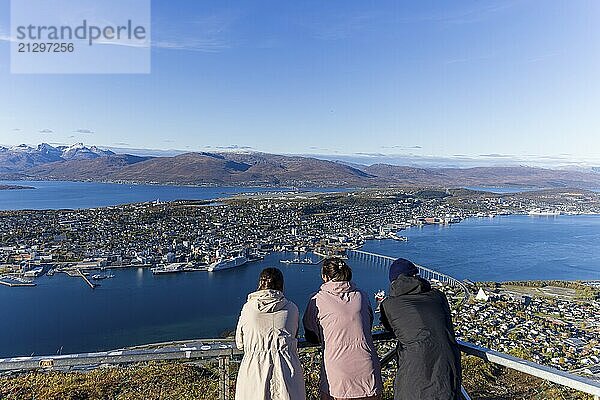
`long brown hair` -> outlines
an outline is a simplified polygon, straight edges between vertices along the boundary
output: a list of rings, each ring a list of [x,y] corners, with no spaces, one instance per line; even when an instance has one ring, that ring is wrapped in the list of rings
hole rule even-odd
[[[351,281],[352,277],[352,271],[350,267],[340,258],[336,257],[331,257],[324,259],[322,267],[322,275],[326,277],[332,281]]]
[[[283,291],[284,285],[284,280],[282,272],[278,268],[270,267],[262,270],[259,276],[258,290],[267,290],[267,289]]]

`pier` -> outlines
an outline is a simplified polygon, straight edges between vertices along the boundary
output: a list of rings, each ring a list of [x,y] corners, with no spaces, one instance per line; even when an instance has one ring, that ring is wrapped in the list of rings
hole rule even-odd
[[[88,279],[80,269],[77,269],[77,271],[78,275],[82,278],[91,289],[95,289],[98,284],[95,284]]]
[[[36,286],[36,283],[30,282],[9,282],[2,280],[0,280],[0,285],[2,285],[10,287],[32,287]]]
[[[37,284],[32,281],[19,276],[0,275],[0,285],[11,287],[33,287]]]

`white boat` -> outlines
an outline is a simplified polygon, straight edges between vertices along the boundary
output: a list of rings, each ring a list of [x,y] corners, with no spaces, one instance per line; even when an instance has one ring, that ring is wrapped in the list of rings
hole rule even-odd
[[[231,258],[221,259],[215,262],[211,263],[207,269],[210,272],[227,269],[239,267],[247,263],[248,259],[244,256],[236,256]]]
[[[184,271],[185,263],[173,263],[168,265],[160,267],[156,267],[151,269],[152,273],[156,275],[161,274],[165,274],[182,272]]]
[[[408,241],[408,238],[406,236],[402,236],[395,234],[390,234],[391,239],[398,241],[404,241],[404,242]]]
[[[560,211],[548,210],[534,209],[530,211],[529,210],[529,215],[534,216],[557,216],[561,214],[561,212]]]
[[[92,279],[96,280],[100,280],[112,278],[115,276],[111,274],[109,275],[94,274],[96,275],[92,275]]]
[[[43,271],[43,267],[37,267],[35,268],[30,270],[23,273],[23,276],[33,278],[37,277],[41,275]]]
[[[295,258],[291,260],[280,260],[281,263],[288,264],[307,265],[315,265],[319,263],[314,261],[308,257],[307,257],[303,259]]]

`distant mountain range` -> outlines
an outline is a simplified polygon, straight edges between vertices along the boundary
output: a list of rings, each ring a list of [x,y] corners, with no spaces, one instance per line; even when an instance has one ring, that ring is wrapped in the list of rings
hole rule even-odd
[[[34,167],[50,163],[72,160],[88,160],[115,155],[115,153],[109,150],[102,150],[95,146],[87,147],[82,143],[78,143],[71,146],[62,146],[54,147],[46,143],[42,143],[36,147],[31,147],[27,145],[23,144],[9,148],[5,147],[0,147],[0,173],[22,173]]]
[[[384,164],[365,165],[349,164],[303,156],[288,156],[254,152],[188,153],[166,157],[149,157],[115,153],[95,146],[88,147],[81,143],[70,146],[52,146],[44,143],[34,147],[21,145],[8,148],[0,146],[0,180],[44,180],[101,181],[176,184],[272,186],[300,187],[315,186],[350,187],[374,187],[410,185],[451,187],[475,186],[558,187],[600,188],[600,173],[525,167],[425,168]]]

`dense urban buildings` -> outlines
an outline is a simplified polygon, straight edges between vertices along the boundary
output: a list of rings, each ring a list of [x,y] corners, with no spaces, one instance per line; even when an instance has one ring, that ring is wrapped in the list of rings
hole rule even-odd
[[[322,255],[340,254],[347,249],[359,248],[367,239],[402,239],[401,230],[412,225],[457,223],[466,217],[485,218],[508,214],[575,214],[600,212],[600,194],[577,190],[555,190],[509,194],[499,194],[463,190],[411,189],[388,189],[332,193],[284,192],[242,195],[215,201],[189,201],[141,203],[93,209],[45,211],[4,211],[0,213],[0,271],[5,281],[27,282],[23,278],[48,271],[70,273],[107,267],[155,266],[181,263],[185,268],[199,269],[232,255],[245,254],[249,259],[258,258],[272,250],[312,251]],[[581,287],[539,290],[518,283],[509,287],[491,283],[481,284],[467,283],[471,294],[469,300],[454,301],[454,316],[458,336],[462,339],[503,352],[511,353],[562,369],[594,373],[600,361],[600,345],[598,341],[600,307],[592,285],[586,293]],[[456,288],[442,287],[451,299],[457,298]]]

